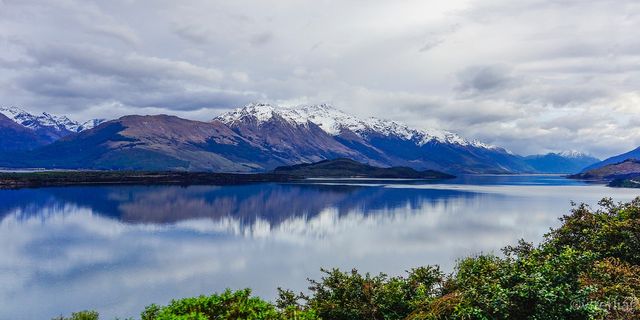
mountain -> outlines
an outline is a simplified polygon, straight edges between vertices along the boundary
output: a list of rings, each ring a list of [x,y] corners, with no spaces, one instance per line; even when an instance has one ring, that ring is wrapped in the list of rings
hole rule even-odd
[[[361,119],[326,105],[310,105],[291,108],[283,108],[265,104],[251,104],[219,116],[208,122],[193,121],[165,115],[147,116],[127,116],[111,121],[94,120],[83,124],[45,113],[41,116],[34,116],[17,108],[3,109],[2,114],[11,114],[11,134],[4,135],[3,139],[18,133],[22,134],[21,143],[7,146],[16,150],[34,150],[9,154],[0,153],[0,166],[55,168],[214,171],[223,172],[262,172],[272,170],[277,167],[340,158],[346,158],[378,167],[408,167],[419,171],[432,170],[454,174],[465,173],[513,173],[536,172],[535,168],[523,158],[504,149],[474,140],[468,140],[448,131],[415,129],[398,122],[373,118]]]
[[[501,148],[485,144],[478,141],[469,141],[453,133],[437,130],[418,130],[397,122],[373,118],[363,119],[347,114],[328,105],[314,105],[283,108],[265,104],[252,104],[224,114],[214,119],[225,124],[238,134],[277,154],[280,159],[287,160],[291,163],[310,162],[339,157],[345,157],[379,166],[408,166],[419,170],[428,169],[454,173],[509,173],[534,171],[521,158]]]
[[[276,168],[273,173],[309,178],[314,177],[352,177],[375,178],[398,178],[421,179],[443,179],[454,178],[454,176],[444,173],[432,170],[418,171],[408,167],[395,167],[385,168],[377,167],[365,164],[346,158],[339,158],[337,159],[320,161],[315,163],[308,163],[289,166],[284,166]]]
[[[284,113],[269,105],[253,104],[222,115],[212,121],[223,123],[237,134],[258,145],[284,164],[293,164],[307,162],[311,162],[340,157],[346,157],[361,161],[371,160],[359,152],[343,144],[327,133],[319,126],[311,122],[296,121],[290,117],[291,114]],[[379,153],[378,157],[385,157]]]
[[[609,181],[617,179],[626,179],[631,177],[640,176],[640,160],[634,159],[629,159],[619,163],[610,164],[600,167],[584,171],[582,173],[570,176],[572,178],[590,180]]]
[[[524,161],[536,171],[542,173],[575,173],[580,172],[587,167],[600,161],[599,159],[583,153],[575,151],[564,151],[566,152],[554,153],[550,153],[543,155],[534,155],[525,157]]]
[[[193,121],[165,115],[154,116],[127,116],[103,123],[92,129],[64,137],[51,144],[26,153],[15,155],[9,158],[0,159],[0,167],[9,163],[23,167],[64,168],[138,170],[179,170],[202,171],[265,171],[261,164],[273,167],[283,164],[271,159],[269,154],[254,144],[239,136],[220,122],[205,122]]]
[[[611,157],[600,162],[594,164],[584,169],[585,172],[591,170],[603,167],[607,165],[620,163],[626,160],[631,159],[640,159],[640,147],[623,154]]]
[[[70,134],[75,133],[90,129],[105,121],[104,119],[95,119],[82,123],[71,120],[67,117],[54,115],[44,112],[40,115],[34,115],[22,109],[14,107],[0,107],[0,114],[2,114],[16,123],[32,131],[44,141],[50,143]]]
[[[39,146],[41,146],[47,143],[47,141],[30,130],[16,123],[0,112],[0,154],[4,153],[8,154],[7,151],[26,150],[33,149]]]
[[[613,187],[636,188],[640,188],[640,160],[631,158],[618,163],[609,164],[584,171],[582,173],[570,176],[570,178],[579,179],[601,181],[609,181],[608,186]]]

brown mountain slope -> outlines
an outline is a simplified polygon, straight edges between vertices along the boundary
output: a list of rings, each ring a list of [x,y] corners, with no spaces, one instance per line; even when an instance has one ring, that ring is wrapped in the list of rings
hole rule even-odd
[[[35,133],[35,132],[16,123],[4,115],[0,113],[0,152],[7,152],[19,150],[29,150],[43,145],[47,143],[47,141]]]
[[[629,159],[622,162],[608,165],[594,169],[589,170],[582,173],[570,176],[571,178],[593,180],[609,181],[612,180],[622,178],[633,175],[640,175],[640,160],[634,159]]]
[[[176,170],[241,172],[265,170],[260,164],[276,166],[282,163],[270,159],[260,147],[239,136],[223,124],[218,122],[205,122],[193,121],[165,115],[154,116],[128,116],[104,123],[94,129],[63,138],[54,143],[24,155],[23,165],[32,167],[148,170]],[[254,159],[263,160],[257,163]]]

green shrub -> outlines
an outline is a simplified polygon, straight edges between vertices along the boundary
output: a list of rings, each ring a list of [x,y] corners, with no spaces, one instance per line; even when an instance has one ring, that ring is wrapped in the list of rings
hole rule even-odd
[[[256,297],[251,297],[251,289],[235,291],[227,290],[221,294],[214,294],[210,296],[203,296],[174,300],[169,305],[162,307],[155,305],[148,306],[143,312],[141,316],[141,320],[198,320],[221,319],[280,319],[280,314],[273,305]]]
[[[310,280],[311,284],[309,288],[311,295],[305,298],[308,308],[316,311],[319,317],[323,319],[402,319],[408,316],[418,305],[426,303],[438,295],[444,276],[437,267],[425,267],[410,270],[407,277],[389,277],[383,273],[373,277],[368,273],[361,275],[355,269],[348,273],[337,269],[329,270],[322,270],[325,275],[320,281]]]
[[[78,312],[72,313],[71,317],[67,318],[63,316],[62,316],[56,318],[51,319],[53,320],[98,320],[99,318],[99,313],[95,311],[82,311]]]

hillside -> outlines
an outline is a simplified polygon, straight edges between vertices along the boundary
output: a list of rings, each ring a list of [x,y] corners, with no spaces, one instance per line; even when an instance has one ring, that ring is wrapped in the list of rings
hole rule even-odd
[[[405,167],[398,167],[382,168],[360,163],[347,158],[341,158],[332,160],[326,160],[314,163],[278,167],[272,172],[278,174],[284,174],[292,176],[310,178],[328,177],[339,178],[349,177],[372,178],[396,178],[419,179],[445,179],[454,178],[454,176],[433,170],[417,171],[411,168]]]
[[[232,172],[237,171],[256,171],[264,169],[254,161],[270,164],[271,159],[258,147],[237,135],[223,124],[216,122],[210,123],[187,120],[171,116],[160,115],[156,116],[127,116],[104,123],[93,129],[62,138],[54,143],[16,157],[0,158],[0,166],[9,166],[16,162],[25,167],[135,170],[175,170]],[[273,167],[282,163],[273,162]]]
[[[39,146],[45,145],[47,141],[32,131],[17,124],[0,112],[0,153],[19,150],[26,150],[33,149]]]
[[[109,121],[92,120],[82,124],[71,120],[65,116],[56,116],[46,113],[36,116],[17,108],[0,108],[0,129],[4,133],[0,137],[0,149],[17,151],[11,154],[0,152],[0,167],[19,168],[31,167],[55,169],[162,170],[211,171],[222,172],[267,172],[277,167],[302,163],[312,163],[328,159],[346,158],[380,167],[408,167],[417,170],[433,170],[455,174],[486,174],[575,172],[595,158],[556,154],[524,158],[499,147],[468,139],[447,131],[430,129],[415,129],[398,122],[373,118],[361,119],[327,105],[309,105],[285,108],[264,104],[251,104],[219,116],[208,122],[188,120],[166,115],[144,116],[132,115]]]
[[[570,176],[571,178],[588,180],[609,181],[620,179],[626,179],[631,177],[640,175],[640,160],[632,159],[628,159],[623,162],[612,164],[582,172],[582,173]]]
[[[346,113],[328,105],[309,105],[292,108],[285,108],[264,104],[252,104],[219,116],[215,119],[224,123],[241,136],[250,137],[267,150],[276,150],[277,154],[286,159],[292,159],[291,163],[302,162],[310,162],[339,157],[345,157],[380,166],[406,166],[419,170],[430,169],[453,173],[505,173],[530,172],[535,171],[519,157],[510,153],[504,149],[477,141],[470,141],[450,132],[439,130],[422,130],[411,128],[398,122],[373,118],[362,119]],[[311,152],[301,152],[300,141],[304,149]],[[312,150],[323,150],[320,154]]]
[[[44,143],[51,143],[63,137],[90,129],[105,121],[104,119],[93,119],[82,123],[70,119],[66,116],[61,116],[55,115],[45,112],[39,115],[35,115],[17,107],[0,107],[0,114],[3,115],[20,126],[32,132]]]
[[[608,165],[621,163],[629,159],[640,159],[640,147],[625,153],[608,158],[600,162],[594,164],[588,167],[583,170],[584,172],[603,167]]]

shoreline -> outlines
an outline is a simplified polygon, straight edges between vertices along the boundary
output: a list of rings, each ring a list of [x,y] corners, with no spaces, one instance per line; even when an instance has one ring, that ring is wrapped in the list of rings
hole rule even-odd
[[[67,186],[112,185],[181,185],[185,186],[194,185],[227,185],[272,182],[288,182],[297,181],[301,179],[287,175],[268,173],[253,173],[249,174],[231,173],[198,172],[136,171],[37,171],[35,172],[0,172],[0,189],[12,189]]]

